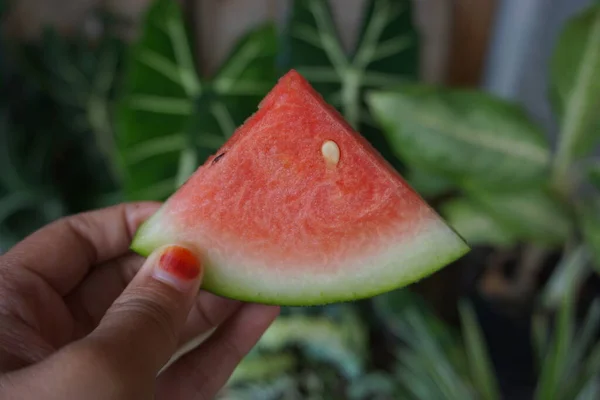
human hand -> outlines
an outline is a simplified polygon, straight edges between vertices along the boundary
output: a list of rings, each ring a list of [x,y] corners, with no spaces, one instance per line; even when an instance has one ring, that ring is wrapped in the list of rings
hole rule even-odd
[[[147,260],[128,252],[132,236],[141,222],[160,206],[154,203],[137,203],[121,205],[61,219],[37,231],[0,257],[0,399],[152,399],[211,399],[224,384],[241,359],[254,345],[279,312],[279,308],[253,304],[245,304],[198,291],[202,277],[202,267],[190,250],[177,246],[165,247],[152,254]],[[214,333],[197,347],[159,373],[179,347],[215,328]]]

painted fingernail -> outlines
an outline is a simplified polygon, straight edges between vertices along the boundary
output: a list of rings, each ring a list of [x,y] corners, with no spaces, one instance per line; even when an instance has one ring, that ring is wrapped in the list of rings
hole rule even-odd
[[[201,273],[201,264],[195,255],[189,250],[183,247],[177,246],[170,246],[164,249],[158,260],[157,266],[153,272],[153,277],[158,280],[168,284],[178,290],[184,292],[189,290],[197,284]]]

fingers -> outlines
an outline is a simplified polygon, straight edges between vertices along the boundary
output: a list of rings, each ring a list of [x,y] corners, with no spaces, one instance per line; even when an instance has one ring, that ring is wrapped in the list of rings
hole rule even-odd
[[[66,297],[65,301],[76,321],[74,339],[78,339],[90,333],[98,324],[112,304],[129,284],[141,267],[145,259],[135,254],[129,254],[122,257],[117,258],[97,267]],[[241,302],[220,297],[207,292],[201,291],[195,299],[180,336],[180,346],[200,336],[218,325],[230,316],[240,307]]]
[[[203,334],[218,326],[232,315],[236,311],[241,307],[242,303],[238,301],[220,297],[207,292],[201,292],[195,300],[184,327],[181,333],[180,340],[180,345],[185,344]]]
[[[186,320],[200,286],[202,275],[202,269],[199,261],[190,250],[179,246],[168,246],[160,249],[150,256],[132,281],[107,311],[99,326],[84,341],[88,341],[101,350],[121,375],[127,377],[139,376],[154,377],[175,351],[179,340],[179,334]]]
[[[163,373],[159,377],[157,385],[157,398],[181,399],[198,398],[212,398],[227,381],[237,365],[241,360],[252,348],[279,313],[279,307],[251,304],[245,304],[209,338],[197,348],[179,359]]]
[[[12,267],[16,266],[25,268],[40,276],[60,294],[65,295],[85,276],[91,266],[122,255],[127,252],[133,235],[142,222],[161,206],[157,203],[129,203],[63,218],[37,231],[13,247],[3,258]]]
[[[75,331],[72,339],[78,339],[90,333],[98,324],[114,301],[119,297],[135,276],[146,259],[136,254],[127,254],[96,267],[85,277],[83,281],[66,296],[64,300],[75,320]]]

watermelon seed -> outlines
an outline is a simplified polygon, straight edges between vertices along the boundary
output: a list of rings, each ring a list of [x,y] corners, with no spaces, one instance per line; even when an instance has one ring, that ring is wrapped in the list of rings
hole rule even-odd
[[[321,148],[321,152],[323,156],[327,162],[333,165],[337,165],[339,161],[340,157],[340,150],[337,144],[334,141],[328,140],[323,143]]]
[[[225,152],[222,153],[218,155],[212,160],[212,164],[216,164],[225,154]]]

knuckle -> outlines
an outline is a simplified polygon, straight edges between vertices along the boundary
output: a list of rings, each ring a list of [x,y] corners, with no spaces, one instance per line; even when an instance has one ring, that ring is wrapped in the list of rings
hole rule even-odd
[[[85,250],[91,263],[96,261],[98,257],[96,247],[89,238],[94,235],[94,223],[86,213],[82,213],[67,217],[61,220],[57,221],[57,223],[75,237],[85,246]]]

